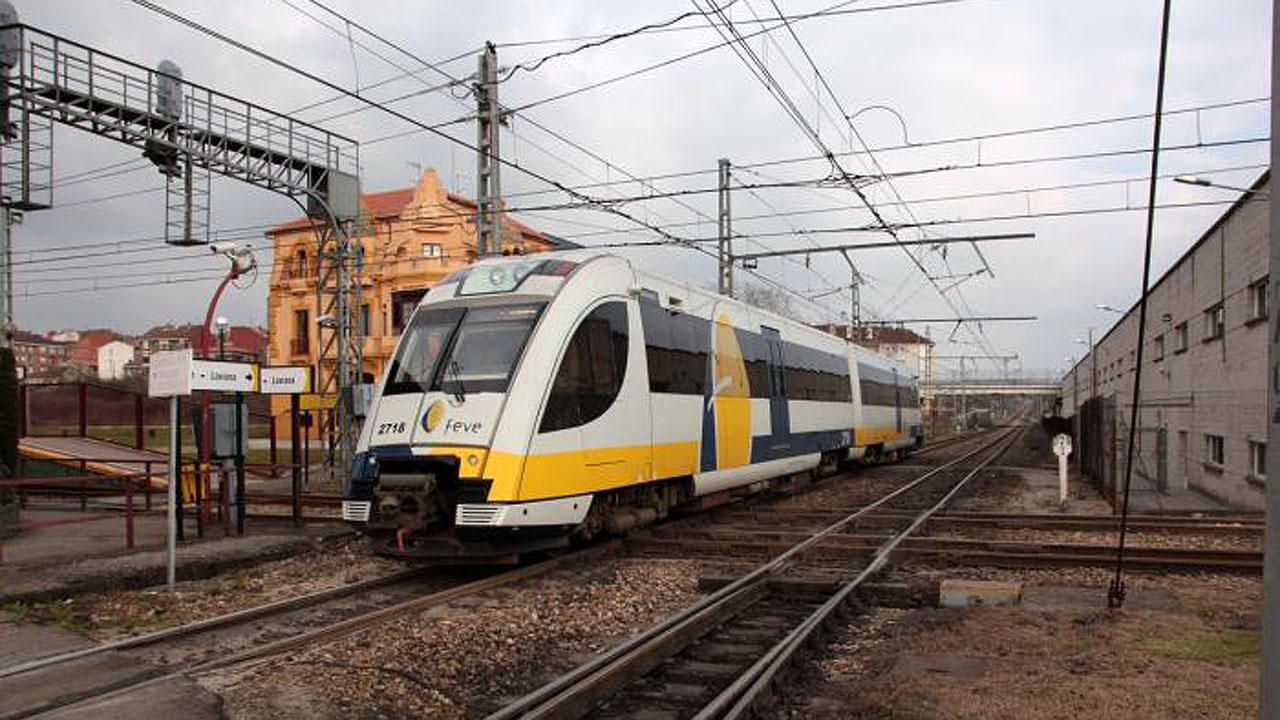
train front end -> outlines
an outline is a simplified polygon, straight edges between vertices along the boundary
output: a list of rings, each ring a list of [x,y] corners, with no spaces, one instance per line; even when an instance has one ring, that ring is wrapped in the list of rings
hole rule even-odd
[[[519,553],[550,546],[533,535],[514,537],[485,532],[491,522],[472,522],[467,509],[485,503],[492,481],[484,474],[510,387],[549,303],[575,263],[543,256],[485,260],[449,276],[424,297],[402,335],[361,432],[344,495],[343,516],[371,536],[379,553],[411,559],[448,560],[514,559]]]

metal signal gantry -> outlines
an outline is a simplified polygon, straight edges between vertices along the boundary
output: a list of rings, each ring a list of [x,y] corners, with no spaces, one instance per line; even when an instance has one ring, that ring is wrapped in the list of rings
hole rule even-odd
[[[1,115],[5,149],[0,164],[0,207],[9,210],[37,210],[53,207],[53,124],[60,123],[137,147],[167,178],[166,241],[179,246],[207,242],[209,175],[229,177],[304,201],[307,214],[323,223],[318,250],[317,315],[329,320],[320,324],[317,393],[338,396],[338,409],[320,431],[336,438],[329,466],[340,472],[354,448],[358,429],[354,420],[351,388],[361,379],[361,346],[354,329],[360,294],[358,245],[351,237],[353,224],[360,215],[357,142],[292,117],[185,80],[175,64],[164,62],[156,70],[17,22],[14,12],[0,28],[0,68],[4,70]]]

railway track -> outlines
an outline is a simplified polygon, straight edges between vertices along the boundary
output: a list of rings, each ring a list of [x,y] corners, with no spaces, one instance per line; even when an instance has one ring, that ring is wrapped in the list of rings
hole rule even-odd
[[[775,557],[634,638],[490,715],[489,720],[516,718],[726,718],[744,715],[794,656],[826,622],[848,609],[855,590],[882,569],[901,546],[1015,440],[1021,430],[1015,427],[986,440],[982,446],[925,473],[875,501],[806,536]],[[881,537],[878,545],[860,548],[841,567],[841,582],[833,584],[812,583],[813,592],[773,592],[774,582],[793,574],[804,574],[812,553],[830,538],[904,499],[924,493],[928,499],[927,506]],[[732,548],[719,547],[719,556],[734,555]],[[829,576],[831,562],[821,560]]]
[[[190,676],[282,655],[312,644],[333,640],[391,620],[451,602],[456,599],[543,574],[572,562],[584,562],[618,550],[618,542],[600,544],[588,550],[497,573],[492,569],[450,568],[440,577],[441,569],[418,569],[283,600],[168,629],[82,649],[42,657],[0,669],[0,697],[17,698],[21,706],[5,707],[11,704],[0,698],[0,720],[18,720],[120,696],[182,676]],[[32,688],[49,688],[47,693],[33,692]]]

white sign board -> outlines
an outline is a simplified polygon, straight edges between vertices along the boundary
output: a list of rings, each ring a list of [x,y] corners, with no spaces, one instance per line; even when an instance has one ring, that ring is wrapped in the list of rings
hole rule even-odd
[[[313,392],[311,367],[305,366],[285,366],[283,367],[262,367],[260,373],[260,391],[265,394],[301,394]]]
[[[152,353],[149,360],[148,381],[148,394],[152,397],[169,397],[191,395],[191,381],[192,349],[169,351],[159,351]]]
[[[1072,445],[1071,436],[1064,434],[1060,434],[1055,436],[1052,442],[1053,452],[1060,457],[1064,457],[1072,452]]]
[[[258,365],[247,363],[201,360],[191,360],[190,386],[191,390],[205,390],[229,392],[258,392]]]

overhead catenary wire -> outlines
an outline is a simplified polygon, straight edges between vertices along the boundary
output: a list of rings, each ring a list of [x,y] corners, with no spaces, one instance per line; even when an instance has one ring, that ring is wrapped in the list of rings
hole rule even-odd
[[[432,65],[406,49],[352,19],[333,10],[317,0],[310,0],[312,4],[323,9],[351,27],[355,27],[361,31],[415,61],[423,64],[450,81],[457,82],[456,78],[439,68]],[[526,114],[521,114],[522,118],[549,135],[596,160],[616,169],[632,178],[636,176],[618,165],[538,122]],[[710,221],[710,217],[698,209],[680,200],[676,199],[675,203]],[[569,163],[565,163],[587,177],[591,175]],[[534,146],[546,154],[553,155],[548,151],[535,144]],[[644,199],[652,199],[657,193],[652,193]],[[504,112],[511,115],[515,114],[504,108]],[[758,278],[763,279],[762,275],[752,272]],[[675,198],[676,194],[666,196]],[[515,135],[514,128],[509,130]],[[788,289],[788,292],[799,295]],[[781,288],[781,284],[773,283]]]
[[[878,225],[894,239],[898,240],[898,228],[891,226],[854,179],[852,175],[842,167],[839,160],[817,132],[808,122],[770,71],[750,47],[731,19],[713,2],[709,2],[710,9],[703,12],[707,19],[730,44],[731,48],[784,111],[810,140],[819,152],[831,165],[834,172],[844,179],[848,187],[872,215]],[[963,314],[950,297],[942,291],[919,257],[906,246],[901,249],[936,289],[939,295],[957,316]],[[972,328],[965,327],[980,344],[982,339],[980,326],[976,334]],[[855,136],[866,147],[855,128],[850,124]],[[695,6],[702,10],[699,0],[692,0]]]
[[[43,248],[23,251],[29,253],[59,252],[69,257],[17,259],[12,263],[27,273],[73,269],[67,266],[52,266],[42,270],[25,269],[31,265],[41,265],[88,258],[163,252],[182,252],[170,246],[126,248],[121,245],[148,244],[163,240],[162,235],[55,248]],[[1019,195],[1051,191],[1130,184],[1144,178],[1118,178],[1076,183],[1070,183],[930,197],[912,198],[910,202],[924,204],[969,199]],[[1028,218],[1060,217],[1142,210],[1144,206],[1124,206],[999,216],[980,216],[951,220],[945,219],[924,221],[931,224],[975,223]],[[738,237],[746,239],[792,235],[802,238],[808,235],[847,232],[874,232],[879,229],[876,225],[846,226],[831,228],[799,228],[793,225],[789,233],[738,233]],[[734,219],[741,222],[856,210],[847,206],[781,212],[772,207],[769,213],[739,216]],[[214,231],[214,241],[226,241],[257,238],[262,233],[253,231],[280,227],[279,223],[244,226]],[[471,212],[427,212],[398,216],[403,221],[470,219]],[[99,263],[73,268],[104,267],[181,259],[191,255],[180,255],[172,258],[142,259],[136,258],[116,263]],[[609,228],[580,233],[560,235],[566,239],[575,240],[611,234],[628,233],[625,229]],[[1268,166],[1260,164],[1199,169],[1194,173],[1204,174],[1263,169]],[[537,213],[552,209],[572,209],[567,205],[555,206],[512,208],[511,212]],[[1222,204],[1202,201],[1193,203],[1168,204],[1160,206],[1169,209]],[[693,227],[700,223],[685,222],[668,225],[668,229]],[[111,249],[93,253],[82,252],[99,246]],[[714,242],[715,238],[691,238],[692,242]],[[736,181],[742,189],[753,190],[757,187]],[[1166,179],[1182,173],[1166,173],[1158,177]]]

